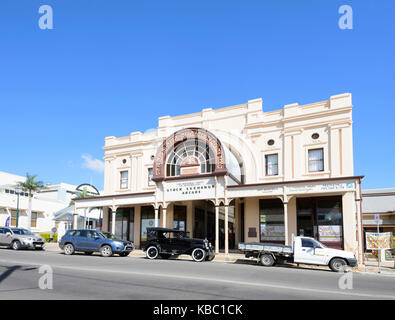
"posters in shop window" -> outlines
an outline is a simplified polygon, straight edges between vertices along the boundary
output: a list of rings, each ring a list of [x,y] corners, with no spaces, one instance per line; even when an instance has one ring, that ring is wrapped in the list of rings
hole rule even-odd
[[[261,225],[261,240],[264,241],[285,241],[285,228],[284,226],[268,225]]]
[[[155,225],[155,219],[142,219],[141,222],[141,241],[145,242],[146,240],[147,242],[147,228],[150,227],[154,227]],[[160,226],[160,221],[159,224]]]
[[[337,225],[324,225],[318,227],[320,241],[327,242],[341,242],[342,240],[342,227]]]

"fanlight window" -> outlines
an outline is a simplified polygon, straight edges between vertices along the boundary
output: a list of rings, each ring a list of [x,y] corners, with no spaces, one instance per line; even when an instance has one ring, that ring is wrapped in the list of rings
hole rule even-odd
[[[214,154],[206,143],[196,139],[197,140],[190,140],[183,142],[178,145],[173,149],[168,156],[166,164],[166,168],[167,176],[177,176],[186,173],[209,173],[215,171],[215,158]],[[187,167],[194,169],[187,171],[183,171],[183,168],[189,168]]]

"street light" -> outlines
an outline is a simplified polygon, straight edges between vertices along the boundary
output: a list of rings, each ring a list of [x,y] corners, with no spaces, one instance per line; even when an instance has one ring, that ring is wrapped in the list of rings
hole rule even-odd
[[[19,217],[19,197],[22,190],[22,189],[18,184],[15,188],[15,189],[17,196],[17,206],[16,223],[16,227],[18,227]]]

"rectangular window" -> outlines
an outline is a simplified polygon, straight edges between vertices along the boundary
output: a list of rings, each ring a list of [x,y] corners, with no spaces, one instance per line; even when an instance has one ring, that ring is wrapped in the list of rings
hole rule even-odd
[[[12,227],[16,227],[17,213],[17,211],[12,210],[11,213],[11,219],[10,226]],[[19,213],[20,215],[20,212]]]
[[[121,177],[120,184],[120,188],[123,189],[128,189],[128,171],[122,171],[120,174],[120,179]]]
[[[37,223],[38,213],[34,212],[32,212],[31,215],[31,227],[35,228],[37,227]]]
[[[322,148],[318,149],[312,149],[308,151],[308,158],[309,164],[308,162],[309,168],[309,172],[315,172],[324,171],[324,167],[323,150]]]
[[[266,176],[269,176],[278,175],[278,154],[274,154],[270,155],[266,155],[265,157],[266,171]]]
[[[261,199],[259,202],[260,224],[260,241],[264,242],[285,243],[284,211],[284,205],[280,199]]]
[[[148,185],[151,186],[155,186],[155,182],[153,180],[152,182],[153,174],[153,168],[149,168],[148,171]]]

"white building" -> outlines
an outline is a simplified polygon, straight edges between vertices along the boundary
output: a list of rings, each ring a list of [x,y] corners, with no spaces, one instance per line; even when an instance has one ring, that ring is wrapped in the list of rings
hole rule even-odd
[[[66,225],[62,227],[67,229],[66,219],[56,219],[62,212],[69,208],[71,201],[75,196],[76,186],[64,183],[54,185],[47,185],[45,189],[33,195],[32,202],[32,209],[31,228],[32,232],[41,233],[50,233],[55,226],[58,229],[64,223]],[[8,217],[10,220],[10,226],[16,226],[17,220],[17,212],[19,210],[18,227],[27,227],[28,195],[27,191],[19,191],[19,207],[18,204],[18,193],[15,187],[18,182],[24,182],[26,177],[12,174],[0,171],[0,225],[4,226]],[[100,210],[95,210],[87,213],[92,222],[99,220]],[[79,212],[80,220],[84,218],[85,210],[81,209]],[[71,212],[74,213],[74,208],[71,206]]]
[[[273,242],[289,244],[293,234],[311,236],[330,246],[354,252],[362,263],[363,257],[362,251],[361,182],[363,177],[354,175],[352,128],[352,104],[350,93],[333,96],[328,100],[305,105],[289,104],[275,111],[264,112],[261,99],[251,100],[244,104],[214,110],[209,108],[193,114],[159,117],[157,131],[144,133],[134,132],[125,137],[106,137],[104,148],[105,171],[103,196],[76,200],[76,208],[103,207],[103,228],[135,242],[138,247],[146,241],[146,227],[152,225],[170,227],[186,230],[194,237],[207,238],[214,244],[217,252],[223,249],[225,253],[236,247],[238,242]]]

